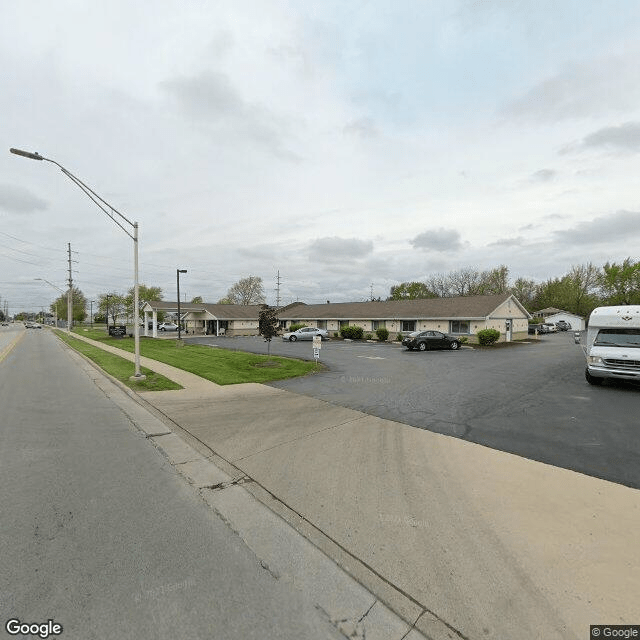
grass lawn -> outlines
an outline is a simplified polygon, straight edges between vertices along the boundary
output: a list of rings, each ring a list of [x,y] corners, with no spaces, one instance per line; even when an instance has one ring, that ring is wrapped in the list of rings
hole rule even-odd
[[[131,362],[119,356],[110,353],[100,348],[87,343],[72,336],[68,336],[66,332],[55,330],[57,336],[74,349],[89,358],[106,372],[127,386],[138,391],[178,390],[184,387],[169,379],[146,368],[141,368],[141,372],[147,377],[144,381],[133,381],[129,379],[133,374],[133,366]]]
[[[190,372],[221,385],[254,382],[259,383],[301,376],[319,370],[315,362],[272,356],[270,362],[266,356],[238,351],[232,351],[197,345],[185,344],[179,347],[176,340],[157,339],[140,337],[140,351],[142,355]],[[95,340],[100,341],[130,352],[134,352],[134,338],[115,338],[107,336],[104,329],[86,330],[80,327],[73,331]]]

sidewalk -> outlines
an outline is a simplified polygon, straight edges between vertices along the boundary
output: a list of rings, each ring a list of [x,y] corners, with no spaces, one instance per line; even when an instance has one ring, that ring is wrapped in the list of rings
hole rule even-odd
[[[587,638],[590,624],[637,624],[640,620],[640,545],[636,544],[640,521],[640,493],[636,490],[369,415],[260,384],[221,386],[143,357],[142,364],[185,386],[184,390],[143,393],[139,395],[186,434],[182,434],[233,478],[244,477],[243,486],[232,490],[248,490],[298,530],[407,621],[429,638]],[[114,349],[117,354],[133,360],[133,355]],[[231,522],[235,529],[242,531],[242,522]],[[224,501],[226,492],[217,492],[216,499]]]

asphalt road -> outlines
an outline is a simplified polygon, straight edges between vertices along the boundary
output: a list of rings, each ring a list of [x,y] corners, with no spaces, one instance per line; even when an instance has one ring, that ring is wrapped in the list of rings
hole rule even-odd
[[[54,637],[72,640],[224,638],[229,640],[323,638],[344,637],[315,606],[300,585],[276,579],[237,535],[214,513],[142,433],[133,427],[129,418],[83,371],[67,350],[48,330],[24,330],[21,325],[3,328],[0,337],[0,439],[0,620],[2,637],[11,637],[4,630],[9,619],[41,625],[50,619],[64,629]]]
[[[488,350],[464,348],[459,351],[410,352],[396,345],[335,341],[323,342],[319,359],[330,369],[314,376],[271,383],[277,387],[417,427],[463,439],[500,450],[640,489],[640,440],[638,436],[640,408],[640,387],[620,382],[592,388],[584,379],[584,356],[580,346],[575,345],[571,331],[545,336],[537,343],[511,345]],[[190,338],[189,341],[266,354],[266,344],[260,337],[232,338]],[[273,354],[313,359],[311,342],[289,343],[276,338],[270,347]]]

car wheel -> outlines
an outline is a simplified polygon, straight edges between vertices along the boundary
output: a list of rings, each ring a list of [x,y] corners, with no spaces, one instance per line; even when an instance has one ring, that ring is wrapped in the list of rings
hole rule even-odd
[[[588,370],[585,370],[585,377],[588,383],[592,385],[599,386],[603,384],[604,380],[603,378],[597,377],[591,375]]]
[[[452,341],[454,342],[451,342],[449,347],[451,350],[455,350],[459,349],[460,344],[456,341]]]
[[[426,343],[422,342],[420,342],[418,346],[418,348],[420,351],[424,351],[428,348],[427,347]]]
[[[295,342],[297,339],[297,337],[295,336],[290,336],[289,341],[291,342]]]
[[[162,328],[161,326],[160,331],[164,331],[163,332],[166,330],[163,326]]]

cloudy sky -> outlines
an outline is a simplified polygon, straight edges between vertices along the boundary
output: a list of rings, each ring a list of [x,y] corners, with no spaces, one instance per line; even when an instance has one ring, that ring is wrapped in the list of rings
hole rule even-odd
[[[239,277],[262,276],[269,303],[275,303],[276,273],[280,272],[282,302],[352,301],[387,295],[392,284],[464,267],[486,269],[506,263],[513,279],[521,276],[538,280],[564,275],[572,265],[640,257],[640,4],[634,0],[190,0],[91,0],[3,0],[0,27],[0,138],[0,297],[9,301],[10,312],[47,306],[58,292],[35,278],[43,278],[64,289],[67,276],[67,244],[71,243],[74,281],[90,300],[105,291],[126,291],[133,282],[133,242],[54,165],[9,154],[10,146],[37,152],[62,164],[140,227],[140,282],[163,287],[166,299],[175,299],[175,269],[189,269],[181,279],[181,294],[216,302]]]

